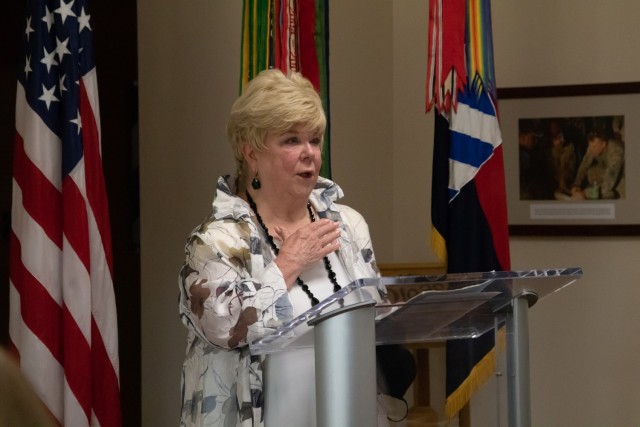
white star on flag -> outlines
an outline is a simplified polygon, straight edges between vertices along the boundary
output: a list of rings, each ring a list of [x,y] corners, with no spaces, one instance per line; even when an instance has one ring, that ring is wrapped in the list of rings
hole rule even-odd
[[[26,63],[24,69],[25,75],[28,80],[28,76],[29,72],[32,72],[32,70],[30,66],[30,57],[28,54],[26,57]]]
[[[78,18],[79,28],[79,33],[80,31],[81,33],[84,28],[89,28],[87,29],[91,30],[90,22],[91,15],[88,15],[85,13],[84,6],[81,10],[81,14]]]
[[[42,83],[43,94],[38,99],[43,101],[45,102],[47,106],[47,111],[50,107],[51,102],[58,102],[59,100],[53,93],[55,89],[55,85],[50,88],[52,89],[46,89],[45,85],[43,84]]]
[[[66,74],[63,74],[59,79],[59,89],[62,96],[62,92],[67,91],[65,84]]]
[[[54,57],[56,52],[55,50],[50,51],[52,52],[47,52],[47,51],[46,47],[43,47],[44,51],[44,55],[41,61],[39,61],[47,66],[47,71],[50,72],[52,66],[54,65],[58,65]]]
[[[45,6],[45,16],[41,19],[47,24],[47,28],[49,32],[54,23],[54,18],[53,14],[48,8],[48,6]]]
[[[77,16],[71,9],[75,0],[73,0],[69,3],[65,3],[64,0],[60,0],[60,7],[53,12],[60,14],[61,15],[62,23],[64,24],[66,20],[67,17],[71,16],[75,17]]]
[[[67,40],[62,41],[56,37],[57,46],[56,47],[55,51],[58,56],[60,62],[63,62],[62,61],[64,54],[68,54],[72,53],[67,49],[68,41],[69,43],[69,38],[65,39]]]
[[[77,118],[75,119],[70,120],[70,122],[76,124],[77,126],[77,131],[79,135],[82,127],[81,118],[81,116],[79,110],[77,110]]]
[[[29,17],[28,16],[27,21],[25,32],[27,39],[27,41],[29,41],[30,33],[35,31],[31,26],[31,17]]]

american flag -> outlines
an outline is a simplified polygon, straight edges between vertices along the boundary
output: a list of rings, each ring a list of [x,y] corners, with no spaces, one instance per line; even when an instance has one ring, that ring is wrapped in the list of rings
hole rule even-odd
[[[19,359],[22,371],[38,395],[62,426],[120,426],[119,370],[115,297],[113,292],[111,242],[107,200],[101,160],[100,123],[96,71],[93,57],[91,16],[85,0],[28,0],[25,28],[18,72],[10,250],[10,338],[13,351]]]

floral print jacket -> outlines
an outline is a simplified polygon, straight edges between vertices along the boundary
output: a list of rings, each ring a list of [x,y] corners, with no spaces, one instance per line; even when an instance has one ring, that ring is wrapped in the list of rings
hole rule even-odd
[[[274,261],[274,256],[247,202],[235,196],[229,184],[230,176],[219,177],[211,215],[189,235],[185,249],[186,257],[179,276],[180,299],[179,304],[181,320],[188,330],[186,355],[182,373],[182,393],[181,426],[263,426],[263,392],[262,375],[263,357],[250,355],[247,343],[270,332],[273,328],[292,317],[292,308],[282,274]],[[341,189],[330,180],[320,178],[310,197],[310,201],[320,216],[339,221],[341,229],[341,249],[337,252],[351,280],[379,276],[371,243],[368,227],[363,217],[351,208],[334,202],[344,195]]]

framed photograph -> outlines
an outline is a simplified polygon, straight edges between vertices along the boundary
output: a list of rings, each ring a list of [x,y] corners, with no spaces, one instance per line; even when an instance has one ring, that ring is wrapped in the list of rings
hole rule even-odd
[[[503,142],[510,235],[640,235],[640,82],[627,83],[511,88],[498,89],[499,113]]]

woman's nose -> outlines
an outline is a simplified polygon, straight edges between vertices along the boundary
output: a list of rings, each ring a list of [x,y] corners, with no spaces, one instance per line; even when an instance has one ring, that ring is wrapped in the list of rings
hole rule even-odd
[[[311,157],[313,154],[314,146],[310,140],[302,141],[302,145],[301,156],[304,158]]]

